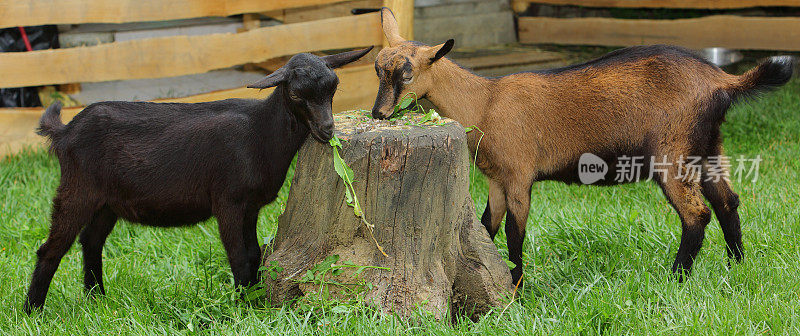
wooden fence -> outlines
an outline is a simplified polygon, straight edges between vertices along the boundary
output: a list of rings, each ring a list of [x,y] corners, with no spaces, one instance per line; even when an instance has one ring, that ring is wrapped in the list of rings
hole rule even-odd
[[[518,24],[519,41],[523,43],[544,43],[619,46],[646,44],[673,44],[691,48],[722,47],[738,49],[775,50],[800,51],[800,17],[781,17],[718,15],[711,15],[697,18],[656,20],[648,19],[622,19],[599,17],[574,18],[532,17],[520,17]],[[709,1],[687,0],[512,0],[515,11],[522,12],[532,3],[555,5],[573,5],[589,7],[699,9],[739,9],[755,7],[800,7],[800,0],[713,0]]]
[[[161,37],[103,44],[94,46],[0,54],[0,88],[70,83],[166,77],[201,73],[243,64],[260,62],[297,53],[336,49],[348,49],[385,44],[378,13],[353,16],[341,9],[349,4],[363,5],[365,1],[320,0],[114,0],[17,0],[0,2],[0,28],[48,24],[117,23],[167,20],[244,14],[245,21],[253,19],[252,13],[293,13],[291,23],[261,28],[258,24],[244,21],[245,31],[237,33]],[[0,158],[26,147],[40,145],[44,140],[33,132],[44,108],[0,108]],[[372,65],[356,65],[336,70],[341,80],[334,101],[334,111],[370,107],[377,90],[377,78]],[[180,98],[157,100],[176,102],[199,102],[230,98],[263,98],[273,91],[249,89],[243,87]],[[385,0],[377,3],[393,9],[405,37],[413,39],[413,0]],[[334,7],[345,16],[316,19],[329,7]],[[75,107],[62,110],[62,121],[67,122],[83,108]],[[305,9],[316,13],[311,21],[303,20],[300,14]]]

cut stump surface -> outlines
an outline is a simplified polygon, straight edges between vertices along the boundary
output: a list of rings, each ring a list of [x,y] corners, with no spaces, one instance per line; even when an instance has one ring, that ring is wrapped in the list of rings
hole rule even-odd
[[[417,125],[422,115],[409,115],[405,121],[376,121],[356,111],[335,115],[336,133],[343,143],[340,154],[355,173],[354,187],[367,221],[374,226],[374,238],[346,202],[345,185],[334,170],[332,147],[309,138],[300,150],[285,210],[279,219],[276,236],[268,248],[263,263],[266,268],[280,266],[280,272],[262,276],[271,303],[276,305],[306,295],[325,295],[336,298],[355,288],[353,283],[369,283],[359,292],[365,302],[385,312],[408,316],[417,309],[422,308],[443,319],[449,311],[465,313],[473,318],[509,300],[513,290],[509,269],[476,216],[469,190],[469,159],[464,128],[451,119]],[[356,275],[357,267],[344,268],[336,276],[328,272],[323,282],[308,279],[320,262],[333,255],[339,255],[336,265],[380,266],[388,269],[366,268]],[[383,247],[388,257],[377,249],[375,241]]]

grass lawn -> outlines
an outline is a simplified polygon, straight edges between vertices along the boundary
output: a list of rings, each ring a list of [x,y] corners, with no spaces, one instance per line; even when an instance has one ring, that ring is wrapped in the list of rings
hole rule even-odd
[[[705,243],[689,280],[681,285],[667,278],[680,239],[680,220],[653,182],[613,187],[584,187],[545,182],[534,185],[524,256],[526,285],[519,300],[477,321],[439,322],[422,315],[409,323],[350,304],[324,303],[313,308],[288,305],[280,308],[261,307],[237,300],[232,288],[232,278],[214,219],[192,228],[165,229],[120,223],[110,236],[104,250],[106,297],[87,299],[82,291],[81,252],[77,243],[65,256],[53,281],[44,311],[28,318],[21,309],[38,246],[43,243],[49,228],[50,202],[58,182],[59,172],[56,159],[39,150],[4,159],[0,165],[0,334],[251,334],[366,334],[385,335],[431,333],[436,334],[690,334],[800,334],[800,142],[800,80],[751,104],[740,104],[728,113],[728,122],[723,125],[726,152],[731,156],[761,157],[758,181],[734,182],[734,188],[740,195],[745,261],[729,267],[724,242],[716,218],[708,227]],[[261,239],[272,237],[288,191],[288,181],[276,202],[263,208],[258,224]],[[479,173],[472,188],[479,216],[485,206],[487,185]],[[502,232],[495,241],[503,256],[507,251]]]

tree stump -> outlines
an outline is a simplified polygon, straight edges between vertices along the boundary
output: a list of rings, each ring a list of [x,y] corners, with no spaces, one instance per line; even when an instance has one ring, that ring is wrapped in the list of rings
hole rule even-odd
[[[417,115],[395,122],[373,120],[357,111],[335,115],[337,135],[342,141],[341,157],[355,171],[354,187],[366,220],[374,226],[372,235],[345,200],[345,185],[334,170],[333,148],[309,137],[300,150],[285,210],[279,219],[277,234],[265,253],[263,264],[270,274],[262,276],[270,302],[275,305],[305,295],[318,294],[322,284],[308,281],[307,275],[315,271],[313,267],[330,256],[339,255],[337,265],[381,266],[389,269],[359,268],[351,267],[325,277],[345,288],[357,278],[369,284],[361,294],[364,301],[388,313],[408,316],[419,307],[442,319],[450,311],[467,313],[472,319],[508,300],[513,290],[509,269],[476,216],[469,190],[469,161],[465,130],[455,121],[445,119],[435,124],[416,125],[421,116]],[[332,287],[326,295],[345,295]],[[376,242],[382,246],[388,256],[384,256],[376,246]]]

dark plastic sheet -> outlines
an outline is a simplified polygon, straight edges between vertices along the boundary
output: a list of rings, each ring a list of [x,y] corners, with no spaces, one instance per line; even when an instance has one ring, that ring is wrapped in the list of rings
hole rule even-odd
[[[30,107],[41,106],[36,87],[25,87],[23,88],[4,88],[0,89],[0,107]],[[38,50],[54,48],[58,48],[58,32],[56,26],[52,25],[23,27],[33,50]],[[22,52],[27,51],[22,35],[18,27],[0,29],[0,52]]]

